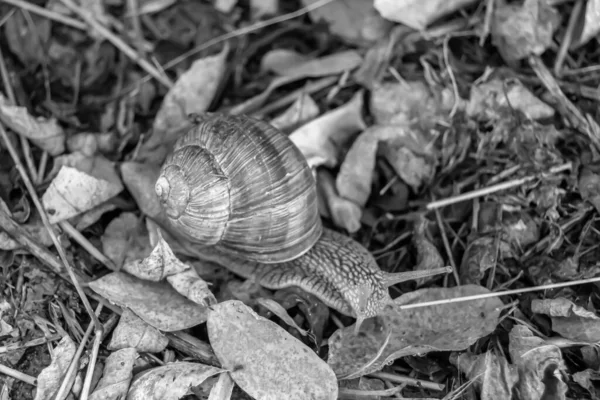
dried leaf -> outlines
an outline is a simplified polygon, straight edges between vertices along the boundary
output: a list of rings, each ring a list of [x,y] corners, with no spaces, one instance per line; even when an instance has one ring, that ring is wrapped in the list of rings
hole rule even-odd
[[[261,60],[260,68],[261,72],[272,72],[281,75],[285,75],[287,70],[292,67],[307,62],[311,58],[308,56],[289,49],[273,49],[266,53]]]
[[[329,339],[329,356],[328,363],[339,376],[349,379],[364,375],[381,369],[385,365],[400,357],[437,351],[464,350],[480,338],[494,331],[499,321],[500,308],[504,304],[497,298],[492,298],[404,310],[397,308],[402,305],[491,292],[483,287],[475,285],[463,285],[458,287],[421,289],[405,294],[397,298],[380,316],[366,320],[361,327],[360,335],[354,335],[354,325],[336,331]],[[391,336],[381,355],[377,355],[390,332]],[[371,362],[369,369],[362,367]]]
[[[40,148],[55,156],[64,152],[65,148],[65,133],[55,118],[34,117],[30,115],[26,108],[12,105],[7,98],[0,93],[0,120],[16,133],[29,139]]]
[[[319,107],[309,94],[303,93],[288,109],[278,116],[271,120],[270,124],[275,127],[283,131],[288,131],[308,122],[319,115]]]
[[[443,267],[444,263],[443,259],[436,247],[429,239],[426,234],[428,224],[428,220],[422,215],[415,224],[412,241],[417,251],[417,264],[414,268],[415,271],[429,270]],[[417,287],[421,286],[438,278],[438,276],[433,276],[435,277],[424,278],[416,280]]]
[[[440,18],[475,2],[475,0],[374,0],[374,6],[385,19],[401,23],[417,30],[423,30],[431,23]]]
[[[325,200],[326,215],[332,219],[335,225],[352,233],[357,232],[361,226],[362,207],[350,200],[340,196],[335,186],[335,181],[332,174],[323,168],[319,168],[317,172],[317,182],[319,194]],[[320,211],[323,211],[323,207],[320,207]]]
[[[239,301],[228,301],[215,305],[209,314],[207,325],[210,342],[220,362],[230,373],[232,378],[246,393],[255,398],[322,399],[337,399],[338,390],[336,377],[327,364],[305,345],[276,324],[259,316]]]
[[[103,253],[120,269],[124,263],[144,257],[152,251],[149,241],[147,232],[142,221],[133,213],[126,212],[111,221],[107,226],[101,238]]]
[[[207,379],[213,376],[224,372],[224,370],[219,368],[198,363],[186,362],[173,362],[163,366],[150,369],[143,372],[136,376],[133,381],[127,397],[128,400],[178,400],[189,392],[190,387],[199,385]]]
[[[289,136],[294,143],[303,153],[311,167],[322,165],[333,167],[338,165],[340,154],[351,141],[356,133],[366,128],[366,125],[362,118],[363,96],[363,90],[356,93],[347,103],[315,119],[299,128]]]
[[[206,321],[206,308],[199,305],[187,299],[178,293],[166,282],[158,282],[144,281],[122,272],[114,272],[89,283],[90,288],[113,303],[123,307],[128,307],[145,322],[163,331],[170,332],[190,328]]]
[[[42,203],[49,217],[50,223],[53,224],[73,217],[91,209],[99,205],[120,193],[124,189],[120,181],[109,181],[89,175],[71,167],[63,166],[42,197]]]
[[[194,114],[199,114],[207,111],[223,78],[226,69],[225,65],[230,48],[227,43],[219,54],[196,60],[187,71],[180,76],[173,86],[165,96],[154,121],[152,135],[148,141],[143,144],[140,150],[140,159],[160,164],[174,141],[192,125],[187,115]],[[160,148],[156,154],[151,152],[162,146],[166,148]]]
[[[112,334],[111,339],[107,347],[111,351],[129,348],[133,348],[140,353],[157,353],[163,351],[169,342],[166,336],[161,333],[158,329],[147,324],[128,309],[124,309],[118,324]]]
[[[68,336],[64,336],[54,350],[52,356],[52,360],[49,366],[43,369],[37,377],[37,388],[34,400],[49,400],[54,398],[64,378],[68,368],[75,354],[76,346],[72,339]]]
[[[365,46],[381,38],[387,34],[392,27],[392,23],[382,18],[380,14],[374,9],[372,0],[347,0],[333,2],[317,8],[310,11],[309,14],[313,22],[319,22],[324,19],[329,25],[330,32],[340,37],[347,42],[352,44]],[[310,6],[319,0],[302,0],[303,6]]]
[[[125,348],[113,352],[107,357],[102,376],[93,393],[90,393],[89,400],[100,400],[126,398],[133,375],[133,370],[134,364],[138,356],[138,352],[133,348]]]
[[[566,299],[562,298],[540,300],[534,299],[531,305],[532,312],[536,313],[545,314],[551,317],[552,321],[552,330],[569,339],[592,343],[597,343],[600,339],[600,318],[595,313],[577,305]]]
[[[492,42],[497,48],[502,57],[508,62],[513,62],[527,57],[531,55],[540,55],[545,52],[552,43],[553,36],[561,20],[560,15],[553,6],[549,6],[547,0],[526,0],[522,3],[509,3],[505,0],[497,2],[494,9],[491,27]]]
[[[12,53],[16,55],[23,64],[23,65],[32,67],[44,63],[47,53],[48,43],[51,37],[51,31],[52,25],[51,20],[41,15],[16,8],[13,14],[6,20],[3,29],[6,42]]]
[[[571,46],[572,49],[583,45],[595,37],[600,33],[600,0],[589,0],[586,2],[585,17],[584,23],[579,37],[574,37],[573,42]]]
[[[517,368],[509,364],[505,357],[492,351],[488,351],[483,354],[477,355],[466,353],[460,354],[456,363],[457,367],[470,379],[474,381],[481,395],[480,400],[512,400],[513,387],[514,387],[519,378]]]
[[[221,373],[217,382],[213,387],[207,400],[230,400],[235,384],[231,377],[229,373]]]
[[[216,298],[210,290],[207,282],[200,278],[195,269],[191,268],[182,272],[168,276],[167,280],[173,288],[190,300],[202,306],[207,307],[211,306],[217,303]]]
[[[539,99],[532,93],[517,79],[505,79],[495,78],[486,82],[471,86],[470,97],[465,110],[468,116],[482,120],[489,121],[493,121],[506,117],[506,111],[520,111],[529,119],[540,119],[551,118],[555,113],[554,109]]]

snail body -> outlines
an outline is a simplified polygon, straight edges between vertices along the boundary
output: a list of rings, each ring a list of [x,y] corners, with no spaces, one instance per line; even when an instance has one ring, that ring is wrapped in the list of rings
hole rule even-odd
[[[315,180],[304,156],[285,134],[266,123],[246,116],[225,116],[210,114],[204,116],[195,116],[195,126],[176,142],[172,152],[167,156],[155,185],[155,190],[172,226],[189,240],[202,245],[214,245],[222,250],[250,260],[266,263],[277,263],[292,260],[307,252],[319,238],[322,232],[322,224],[319,215]]]

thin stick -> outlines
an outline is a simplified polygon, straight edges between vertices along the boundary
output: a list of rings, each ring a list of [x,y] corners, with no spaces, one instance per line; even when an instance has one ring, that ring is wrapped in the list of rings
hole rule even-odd
[[[96,367],[99,352],[99,348],[103,339],[104,330],[96,330],[95,333],[94,342],[93,342],[91,355],[88,366],[80,400],[87,400],[88,398],[92,382],[95,367]]]
[[[566,31],[556,57],[554,67],[554,75],[557,77],[561,77],[562,75],[561,71],[569,49],[572,43],[574,31],[578,23],[581,12],[583,8],[583,4],[586,3],[584,0],[576,0],[571,12]]]
[[[4,365],[0,364],[0,373],[14,378],[33,386],[37,386],[37,379],[33,377],[16,370]]]
[[[108,268],[113,271],[117,270],[117,268],[112,261],[99,250],[95,247],[74,227],[67,221],[63,221],[59,223],[59,224],[64,231],[69,235],[95,258]]]
[[[425,307],[469,301],[490,298],[523,293],[546,290],[547,290],[580,285],[597,282],[600,282],[600,277],[592,278],[544,285],[528,288],[517,289],[469,296],[458,297],[449,299],[438,300],[404,305],[398,305],[393,308],[398,310],[402,310]]]
[[[367,375],[384,380],[396,383],[406,383],[412,386],[422,387],[422,388],[439,391],[443,390],[445,386],[443,385],[428,381],[412,378],[404,375],[394,374],[387,372],[376,372]]]
[[[68,17],[59,13],[50,11],[42,7],[36,5],[30,2],[21,0],[0,0],[0,1],[14,6],[54,21],[59,22],[68,26],[84,31],[88,29],[87,25],[73,18]]]
[[[58,252],[62,262],[68,273],[70,278],[78,293],[88,313],[98,327],[100,323],[95,315],[87,297],[83,291],[78,279],[69,263],[65,252],[55,233],[53,228],[50,223],[47,215],[42,205],[30,179],[26,172],[20,159],[17,153],[9,139],[7,134],[0,122],[0,135],[5,142],[7,148],[36,207],[42,219],[44,225],[48,231],[54,245]]]
[[[119,37],[97,21],[92,15],[81,8],[71,0],[60,0],[65,6],[75,13],[107,40],[128,57],[137,64],[151,76],[170,89],[173,85],[169,78],[162,74],[150,63],[138,54],[125,42]]]
[[[490,194],[515,187],[516,187],[540,177],[540,175],[533,175],[487,187],[441,200],[431,202],[425,207],[429,210],[433,210],[464,201],[470,200]],[[572,169],[572,163],[566,163],[561,165],[550,168],[549,174],[555,174]],[[546,174],[541,174],[542,176]]]

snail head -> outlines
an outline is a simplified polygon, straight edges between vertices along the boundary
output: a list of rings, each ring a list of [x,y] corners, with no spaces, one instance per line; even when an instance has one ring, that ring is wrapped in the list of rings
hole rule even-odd
[[[161,173],[155,184],[155,191],[167,215],[173,219],[177,219],[185,212],[190,200],[190,189],[184,172],[178,165],[168,165],[161,170]]]

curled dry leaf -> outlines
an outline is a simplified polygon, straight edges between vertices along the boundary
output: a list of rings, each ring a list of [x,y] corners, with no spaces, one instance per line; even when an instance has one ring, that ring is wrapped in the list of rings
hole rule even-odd
[[[297,64],[288,68],[283,69],[284,75],[274,79],[262,93],[234,107],[230,111],[231,114],[248,114],[261,107],[275,89],[287,84],[306,78],[315,78],[338,74],[346,71],[350,71],[359,66],[362,61],[361,57],[356,51],[348,50],[329,55],[316,59],[311,59],[301,64]]]
[[[533,300],[531,306],[532,312],[550,316],[552,323],[552,330],[558,333],[565,338],[590,343],[596,343],[600,341],[600,319],[595,312],[589,311],[581,307],[566,299],[561,297],[556,299]]]
[[[412,239],[413,244],[417,251],[417,264],[414,269],[415,271],[429,270],[443,267],[444,263],[443,259],[436,247],[429,239],[426,234],[428,224],[428,220],[423,216],[421,216],[414,226]],[[416,280],[417,287],[422,286],[427,283],[438,278],[437,276],[435,276]]]
[[[207,325],[210,342],[220,362],[229,372],[236,384],[252,397],[258,399],[284,398],[297,400],[304,399],[337,399],[338,389],[336,377],[330,367],[309,348],[273,322],[259,316],[248,307],[238,301],[227,301],[214,306],[209,314]]]
[[[261,297],[257,299],[257,303],[264,307],[278,317],[284,322],[298,331],[302,336],[306,336],[308,333],[307,331],[299,327],[294,320],[288,313],[278,302],[272,299]]]
[[[481,236],[469,242],[463,256],[459,271],[461,283],[466,284],[480,284],[485,275],[485,272],[496,266],[497,258],[502,259],[512,256],[512,252],[509,244],[504,241],[491,236]],[[495,247],[498,243],[498,248]]]
[[[133,348],[123,348],[123,349],[112,352],[106,359],[102,377],[98,383],[93,393],[90,393],[89,400],[98,400],[126,398],[127,394],[133,374],[133,367],[139,353]]]
[[[311,59],[308,56],[289,49],[273,49],[266,53],[261,60],[260,70],[263,72],[272,72],[281,75],[285,75],[287,69],[304,63]]]
[[[495,78],[490,81],[471,86],[470,97],[465,110],[468,116],[482,120],[490,121],[494,121],[505,117],[507,111],[511,112],[516,109],[521,112],[529,119],[536,119],[551,118],[555,113],[554,109],[539,99],[532,93],[517,79],[508,79],[504,80]]]
[[[127,398],[129,400],[178,400],[188,393],[190,387],[199,385],[207,379],[211,377],[224,372],[224,370],[219,368],[198,363],[186,362],[176,362],[174,363],[169,363],[163,366],[146,370],[135,377],[131,385]]]
[[[30,115],[26,108],[12,105],[7,98],[0,93],[0,121],[18,134],[29,139],[36,145],[50,154],[54,156],[58,155],[64,152],[65,148],[65,133],[55,118],[34,117]]]
[[[509,353],[513,362],[518,362],[522,355],[526,354],[530,350],[534,348],[539,347],[545,344],[545,342],[542,338],[535,336],[529,328],[523,325],[515,325],[509,333]]]
[[[388,158],[395,171],[406,183],[417,187],[432,174],[432,166],[422,158],[415,155],[412,151],[418,151],[422,154],[427,152],[427,145],[417,132],[400,125],[373,125],[360,134],[354,142],[347,153],[336,179],[336,185],[339,195],[350,200],[362,207],[366,204],[371,192],[372,181],[376,162],[377,151],[381,142],[386,143],[389,149]],[[402,148],[409,151],[413,155],[413,159],[400,157]],[[393,149],[397,149],[395,155]]]
[[[372,0],[348,0],[333,2],[309,11],[309,15],[314,22],[318,22],[324,20],[328,23],[330,32],[340,37],[347,42],[353,44],[366,46],[386,35],[389,31],[393,24],[385,19],[374,9]],[[319,0],[303,0],[302,3],[306,6],[310,6]]]
[[[54,179],[42,197],[42,203],[47,213],[52,224],[71,218],[84,212],[92,209],[118,194],[123,190],[123,186],[120,180],[116,181],[110,181],[90,175],[68,166],[62,166],[58,174]]]
[[[392,21],[399,22],[412,28],[418,30],[423,30],[431,23],[440,18],[470,4],[476,1],[474,0],[374,0],[374,6],[383,18]]]
[[[111,339],[107,347],[110,350],[119,350],[129,348],[134,348],[137,352],[144,353],[155,353],[163,351],[168,344],[168,339],[159,330],[154,327],[149,325],[137,316],[129,309],[124,309],[118,324],[112,334]]]
[[[585,19],[581,33],[579,37],[573,38],[573,42],[570,49],[576,48],[583,45],[595,37],[600,33],[600,0],[590,0],[586,2]]]
[[[339,162],[339,158],[341,154],[357,133],[365,129],[366,125],[362,117],[362,111],[364,99],[363,91],[359,90],[346,104],[328,112],[295,130],[289,137],[304,155],[312,168],[322,165],[334,168]]]
[[[323,198],[325,211],[320,214],[324,214],[332,219],[335,225],[352,233],[356,232],[360,229],[361,225],[362,208],[351,200],[344,198],[339,195],[335,186],[335,181],[333,175],[327,170],[323,168],[319,168],[317,172],[317,184],[319,195]],[[324,208],[320,206],[320,211]]]
[[[13,54],[17,56],[23,65],[34,67],[47,61],[47,50],[48,44],[51,40],[52,22],[47,18],[38,14],[19,9],[15,9],[15,13],[11,13],[9,17],[2,26],[3,34],[7,44]]]
[[[545,52],[552,43],[553,36],[561,21],[560,15],[556,9],[548,4],[547,0],[526,0],[522,3],[510,3],[505,0],[497,2],[493,14],[491,28],[492,43],[496,46],[499,52],[507,62],[514,62],[532,55],[540,55]]]
[[[302,93],[294,103],[285,111],[270,122],[271,125],[285,132],[298,127],[299,126],[306,123],[319,115],[319,107],[309,94]]]
[[[230,46],[226,43],[221,52],[215,55],[197,60],[191,65],[190,69],[181,75],[165,96],[159,110],[156,115],[153,126],[153,131],[150,139],[141,146],[139,156],[141,160],[148,161],[160,164],[174,142],[181,134],[191,127],[191,122],[187,115],[206,112],[210,105],[222,80],[226,69],[225,65]]]
[[[144,321],[162,331],[170,332],[190,328],[206,321],[206,308],[199,305],[189,300],[178,293],[166,282],[158,282],[144,281],[125,273],[119,272],[114,272],[89,283],[89,287],[97,293],[111,302],[120,306],[129,308]]]
[[[416,354],[422,355],[432,351],[464,350],[480,338],[492,333],[499,321],[500,309],[503,304],[497,297],[478,300],[402,310],[401,305],[479,294],[490,293],[486,288],[476,285],[464,285],[451,288],[439,288],[421,289],[399,296],[380,316],[364,321],[360,335],[355,335],[353,326],[346,327],[335,332],[329,339],[330,349],[328,363],[339,376],[350,379],[379,370],[398,358]],[[381,354],[377,355],[391,332],[389,342]],[[363,367],[370,363],[368,368]]]
[[[68,336],[64,336],[54,350],[52,354],[52,360],[49,366],[43,369],[37,377],[37,388],[34,400],[48,400],[53,398],[62,383],[68,368],[75,354],[76,346],[72,339]],[[71,381],[67,389],[67,393],[69,392],[76,374],[72,374]]]

